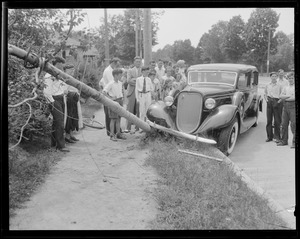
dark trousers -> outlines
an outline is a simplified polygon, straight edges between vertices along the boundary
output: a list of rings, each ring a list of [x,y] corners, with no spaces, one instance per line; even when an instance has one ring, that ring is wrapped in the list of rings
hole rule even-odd
[[[63,98],[62,94],[58,96],[53,96],[54,101],[51,113],[53,117],[52,129],[51,142],[51,146],[53,147],[57,146],[56,147],[60,149],[65,147],[64,132],[64,111],[65,107]]]
[[[109,112],[109,108],[106,106],[104,106],[105,119],[105,123],[106,127],[107,135],[110,136],[110,121]],[[116,131],[116,125],[115,123],[115,128],[114,132],[115,130],[114,134],[118,133]]]
[[[266,124],[267,137],[268,139],[272,139],[274,138],[279,140],[280,138],[280,128],[281,116],[279,113],[279,105],[281,105],[277,103],[279,99],[273,98],[268,97],[267,108],[267,126]],[[274,119],[274,135],[272,125],[273,117]]]
[[[288,143],[288,127],[290,122],[290,124],[291,130],[293,134],[293,139],[292,141],[294,145],[295,143],[296,131],[296,127],[295,108],[295,102],[287,102],[287,100],[284,104],[282,118],[282,142],[286,144]]]
[[[132,99],[130,100],[134,103],[132,105],[132,102],[130,108],[127,104],[127,110],[131,113],[137,116],[138,118],[139,116],[139,104],[136,99],[132,100]],[[132,122],[128,121],[127,122],[127,130],[129,130],[130,132],[131,128]],[[140,130],[139,129],[136,125],[135,129],[136,127],[136,130]]]

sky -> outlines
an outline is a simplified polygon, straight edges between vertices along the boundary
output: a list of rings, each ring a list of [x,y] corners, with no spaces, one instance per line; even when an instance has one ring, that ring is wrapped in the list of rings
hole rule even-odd
[[[212,26],[221,20],[228,21],[234,16],[240,15],[244,22],[247,22],[251,14],[256,8],[186,8],[158,9],[152,8],[151,11],[164,11],[164,13],[158,20],[159,29],[157,33],[157,37],[158,45],[155,45],[152,49],[154,52],[168,44],[173,45],[174,41],[190,39],[192,46],[196,47],[202,35],[210,30]],[[287,34],[294,33],[294,8],[271,8],[280,14],[279,25],[276,30],[278,31],[282,31]],[[99,19],[104,17],[104,9],[83,9],[88,15],[85,20],[76,30],[83,29],[84,27],[89,28],[99,27],[102,23]],[[123,14],[124,9],[107,9],[108,17],[118,14]]]

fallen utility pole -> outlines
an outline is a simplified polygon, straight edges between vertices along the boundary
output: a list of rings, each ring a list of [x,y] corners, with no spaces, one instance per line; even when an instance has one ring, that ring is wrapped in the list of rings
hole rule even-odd
[[[151,127],[148,124],[129,112],[121,106],[116,102],[110,99],[98,91],[77,80],[71,76],[60,70],[51,64],[50,63],[46,63],[43,70],[53,76],[58,78],[63,81],[67,84],[72,86],[76,88],[88,96],[90,96],[97,101],[101,102],[104,105],[108,107],[113,111],[119,115],[125,118],[140,128],[147,132],[151,131]],[[30,53],[28,55],[26,51],[8,43],[8,53],[21,59],[25,60],[33,65],[39,65],[39,57]]]
[[[185,150],[182,150],[178,149],[179,152],[188,154],[196,156],[205,158],[210,159],[212,159],[218,161],[223,162],[223,160],[215,157],[209,156],[202,154],[198,153]]]
[[[211,144],[216,144],[216,141],[214,140],[201,137],[199,137],[195,135],[193,135],[178,131],[158,125],[148,120],[147,119],[147,123],[152,127],[157,129],[168,133],[176,136],[186,138],[195,141]]]
[[[145,122],[129,112],[121,106],[116,102],[110,99],[100,92],[88,86],[82,82],[77,80],[71,76],[60,70],[51,64],[46,62],[42,70],[70,85],[76,88],[80,91],[106,106],[116,113],[120,116],[125,118],[132,123],[146,132],[150,132],[152,127],[166,132],[173,135],[186,138],[192,140],[212,144],[216,144],[215,140],[200,137],[169,129],[151,122],[149,121]],[[34,66],[38,67],[40,62],[45,60],[44,58],[40,58],[34,54],[29,53],[22,49],[8,43],[8,54],[15,56],[21,59],[25,60]]]

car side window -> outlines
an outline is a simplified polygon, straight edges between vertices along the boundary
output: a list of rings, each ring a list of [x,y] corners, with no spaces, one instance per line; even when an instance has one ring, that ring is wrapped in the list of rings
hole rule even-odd
[[[244,74],[242,74],[240,75],[238,83],[238,88],[241,89],[247,89],[252,88],[252,84],[253,80],[252,72],[248,72]]]

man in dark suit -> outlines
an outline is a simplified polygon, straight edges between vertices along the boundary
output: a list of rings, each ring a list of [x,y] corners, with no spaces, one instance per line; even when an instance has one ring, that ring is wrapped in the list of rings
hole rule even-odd
[[[138,117],[139,117],[139,112],[138,108],[139,108],[137,104],[135,92],[136,80],[137,77],[141,76],[141,65],[142,61],[141,57],[138,56],[134,58],[134,67],[128,70],[127,75],[127,81],[128,85],[127,92],[128,103],[127,106],[127,110],[132,113]],[[128,121],[127,122],[127,130],[130,132],[132,123]],[[138,128],[135,129],[138,130]]]

